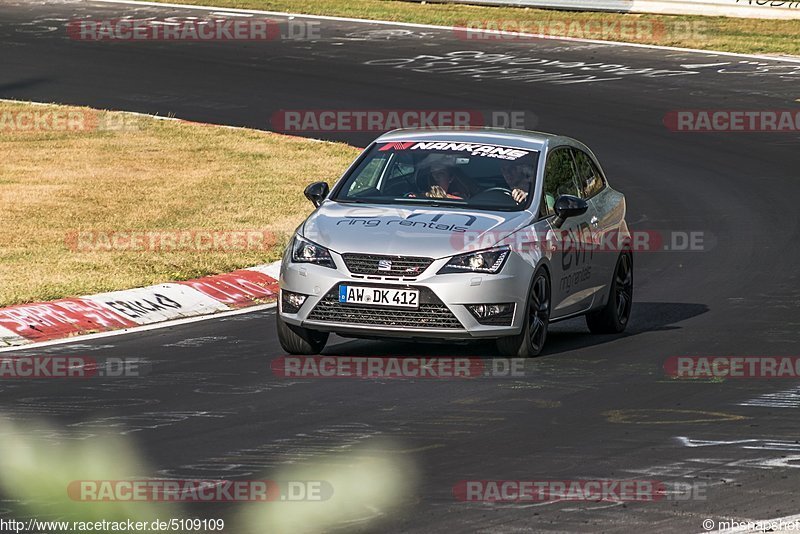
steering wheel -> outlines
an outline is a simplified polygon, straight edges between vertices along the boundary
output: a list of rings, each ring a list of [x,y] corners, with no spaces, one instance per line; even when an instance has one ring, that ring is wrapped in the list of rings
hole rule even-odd
[[[499,187],[493,187],[483,191],[479,194],[483,194],[491,192],[497,191],[501,192],[506,195],[513,198],[512,195],[513,195],[511,190],[507,188],[498,186]]]

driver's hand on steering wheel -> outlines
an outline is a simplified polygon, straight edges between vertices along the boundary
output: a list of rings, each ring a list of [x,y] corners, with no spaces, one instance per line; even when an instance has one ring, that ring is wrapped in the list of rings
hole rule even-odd
[[[519,204],[523,203],[527,197],[528,193],[519,188],[515,188],[512,192],[512,198]]]

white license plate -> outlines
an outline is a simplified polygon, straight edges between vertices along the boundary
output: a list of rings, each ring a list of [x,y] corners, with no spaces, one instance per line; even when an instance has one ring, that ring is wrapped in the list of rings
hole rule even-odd
[[[411,289],[397,289],[340,285],[339,290],[339,302],[346,304],[367,304],[379,306],[394,307],[418,308],[419,302],[419,291]]]

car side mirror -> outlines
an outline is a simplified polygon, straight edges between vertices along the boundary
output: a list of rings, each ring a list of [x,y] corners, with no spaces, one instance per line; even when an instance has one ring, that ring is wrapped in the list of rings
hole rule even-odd
[[[329,185],[325,182],[316,182],[307,186],[304,191],[304,195],[313,203],[315,207],[319,207],[329,192]]]
[[[557,216],[554,222],[555,227],[560,227],[566,219],[584,214],[588,209],[588,203],[583,199],[570,195],[562,195],[555,201],[554,210]]]

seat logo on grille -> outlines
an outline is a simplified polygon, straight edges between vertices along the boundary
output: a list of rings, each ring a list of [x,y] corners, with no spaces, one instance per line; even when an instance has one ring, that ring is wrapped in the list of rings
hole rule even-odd
[[[392,267],[392,263],[391,260],[383,259],[382,259],[378,261],[378,270],[381,271],[391,271]]]

